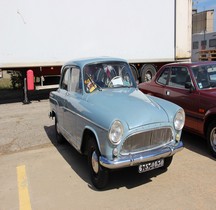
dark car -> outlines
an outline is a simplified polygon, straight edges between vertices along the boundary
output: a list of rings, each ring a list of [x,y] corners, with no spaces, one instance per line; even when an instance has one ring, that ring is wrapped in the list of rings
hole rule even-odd
[[[180,63],[168,64],[164,66],[159,70],[151,82],[143,83],[139,84],[139,88],[142,92],[162,98],[170,101],[175,103],[184,108],[186,116],[185,129],[189,131],[202,136],[206,138],[208,143],[209,148],[213,156],[216,157],[216,62],[198,62],[194,63]]]

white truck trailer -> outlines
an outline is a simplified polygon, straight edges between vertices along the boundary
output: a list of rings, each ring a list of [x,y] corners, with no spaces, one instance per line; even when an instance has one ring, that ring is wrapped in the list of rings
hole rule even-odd
[[[138,78],[142,81],[149,80],[159,67],[166,63],[191,59],[191,38],[192,0],[98,0],[63,0],[59,1],[55,0],[1,0],[0,5],[1,10],[0,17],[0,69],[3,70],[7,69],[25,72],[27,69],[32,69],[35,77],[44,77],[46,75],[55,75],[60,73],[60,69],[63,63],[69,60],[82,57],[109,56],[127,59],[130,64],[136,79]],[[43,81],[39,84],[43,85]]]

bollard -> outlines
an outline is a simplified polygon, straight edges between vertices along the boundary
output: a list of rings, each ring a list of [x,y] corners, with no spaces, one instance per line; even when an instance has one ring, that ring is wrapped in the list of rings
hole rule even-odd
[[[31,103],[28,99],[27,85],[27,82],[25,77],[24,80],[24,99],[23,104],[27,104]]]

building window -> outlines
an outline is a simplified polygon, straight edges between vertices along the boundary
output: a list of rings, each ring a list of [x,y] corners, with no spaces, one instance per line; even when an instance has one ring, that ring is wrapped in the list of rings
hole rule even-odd
[[[216,39],[210,39],[209,42],[209,47],[216,47]]]
[[[199,47],[199,43],[200,42],[196,41],[194,42],[193,43],[193,49],[198,49]]]
[[[207,41],[206,40],[202,40],[201,43],[201,47],[202,49],[206,49]]]

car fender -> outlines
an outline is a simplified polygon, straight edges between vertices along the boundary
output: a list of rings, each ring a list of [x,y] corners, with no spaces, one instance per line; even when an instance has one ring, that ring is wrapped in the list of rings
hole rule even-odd
[[[173,122],[173,120],[175,116],[176,113],[181,109],[183,109],[179,106],[178,105],[166,100],[155,96],[149,95],[149,99],[150,98],[159,104],[161,107],[166,113],[168,117],[170,122]]]
[[[85,137],[90,133],[94,135],[96,142],[98,146],[99,151],[101,152],[100,142],[99,139],[97,131],[92,127],[88,125],[84,127],[82,136],[80,148],[82,153],[86,152],[85,151],[85,147],[86,149],[88,139]]]
[[[205,136],[208,128],[208,126],[211,121],[216,119],[216,107],[214,107],[206,111],[205,115],[204,116],[204,120],[203,118],[204,122],[204,130]]]
[[[56,99],[52,93],[52,97],[51,98],[51,94],[49,99],[50,103],[50,113],[51,113],[53,114],[49,116],[54,117],[55,116],[57,112],[57,108],[59,105],[58,100],[56,100]]]

